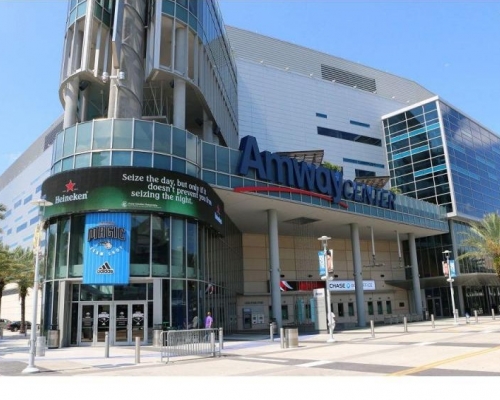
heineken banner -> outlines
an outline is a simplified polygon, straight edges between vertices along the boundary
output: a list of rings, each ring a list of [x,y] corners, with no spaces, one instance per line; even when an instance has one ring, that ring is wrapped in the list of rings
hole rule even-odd
[[[130,243],[131,217],[129,213],[91,213],[86,215],[85,225],[83,279],[84,284],[100,285],[129,284],[129,265]]]
[[[223,203],[210,185],[199,179],[180,173],[164,170],[150,168],[128,167],[93,167],[62,172],[52,176],[45,180],[42,186],[42,195],[54,205],[45,209],[44,217],[48,219],[52,216],[77,212],[98,211],[112,211],[121,212],[140,211],[163,212],[182,215],[203,221],[221,233],[224,233],[224,226]]]

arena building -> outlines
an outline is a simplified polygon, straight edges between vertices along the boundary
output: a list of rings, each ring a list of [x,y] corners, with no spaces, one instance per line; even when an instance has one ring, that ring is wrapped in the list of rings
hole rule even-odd
[[[53,204],[43,208],[45,259],[42,322],[43,330],[57,330],[60,347],[103,344],[106,331],[113,345],[131,344],[138,335],[144,344],[152,341],[154,329],[185,329],[198,327],[209,310],[216,324],[227,332],[268,329],[274,319],[279,327],[294,324],[305,330],[327,329],[326,298],[341,328],[366,325],[370,319],[381,324],[393,315],[452,316],[452,296],[442,269],[443,251],[450,249],[457,273],[453,287],[460,313],[473,309],[486,311],[498,303],[500,282],[485,260],[455,260],[462,250],[458,233],[497,205],[496,187],[478,202],[466,189],[477,180],[485,184],[499,178],[494,153],[499,151],[497,136],[417,83],[362,65],[282,41],[224,25],[217,3],[210,1],[71,1],[69,5],[59,92],[65,114],[0,177],[0,202],[8,207],[1,240],[10,246],[31,245],[39,211],[29,203],[42,197]]]

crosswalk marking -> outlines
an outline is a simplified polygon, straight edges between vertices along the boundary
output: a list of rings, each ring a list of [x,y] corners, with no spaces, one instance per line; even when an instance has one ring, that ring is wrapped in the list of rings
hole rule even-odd
[[[251,360],[265,362],[269,361],[274,362],[288,362],[288,360],[277,359],[267,358],[263,358],[245,357],[241,357],[241,359],[247,360]]]
[[[315,361],[307,363],[296,365],[299,367],[304,367],[308,368],[309,367],[313,367],[321,365],[329,364],[333,362],[331,361]]]

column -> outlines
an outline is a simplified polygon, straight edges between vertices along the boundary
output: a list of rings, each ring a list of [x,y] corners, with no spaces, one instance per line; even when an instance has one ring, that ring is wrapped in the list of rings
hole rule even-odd
[[[208,114],[204,111],[203,112],[203,140],[210,143],[214,143],[213,127],[213,123],[209,118]]]
[[[421,292],[419,278],[418,265],[416,248],[415,237],[415,233],[408,233],[409,244],[410,256],[412,276],[414,297],[415,308],[415,312],[420,315],[423,313],[422,306]]]
[[[67,81],[66,86],[64,90],[64,99],[65,103],[64,108],[64,115],[63,128],[66,128],[75,125],[77,121],[77,109],[78,99],[79,83],[79,79],[75,77]]]
[[[359,236],[359,229],[358,224],[352,223],[354,224],[350,224],[351,230],[352,253],[353,255],[353,265],[355,285],[356,309],[358,317],[358,327],[366,327],[365,307],[364,302],[363,284],[362,271],[361,256]]]
[[[186,107],[186,84],[184,78],[179,77],[174,80],[173,107],[173,125],[180,129],[185,129]],[[175,29],[175,70],[180,76],[187,77],[187,29],[183,27]]]
[[[280,283],[281,278],[279,262],[279,250],[278,229],[277,210],[272,209],[268,211],[268,226],[269,248],[270,283],[271,289],[271,302],[273,313],[273,317],[276,319],[277,329],[282,328],[281,298]]]

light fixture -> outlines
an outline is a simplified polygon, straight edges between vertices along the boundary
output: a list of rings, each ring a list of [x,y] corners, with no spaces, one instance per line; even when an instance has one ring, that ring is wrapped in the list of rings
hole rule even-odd
[[[454,320],[454,325],[458,325],[457,314],[455,307],[454,292],[452,283],[454,282],[452,271],[452,269],[450,266],[450,253],[453,253],[449,250],[446,250],[442,252],[445,255],[446,259],[446,268],[443,268],[443,272],[446,276],[446,271],[448,275],[448,277],[447,281],[449,282],[450,288],[450,292],[452,303],[452,309]]]
[[[118,74],[116,75],[111,75],[107,72],[103,72],[101,78],[103,82],[103,83],[107,83],[110,79],[113,79],[124,80],[126,76],[124,71],[118,71]]]
[[[372,257],[372,264],[363,266],[364,267],[382,267],[386,264],[382,263],[376,263],[375,251],[375,247],[374,236],[373,227],[369,227],[371,231],[371,239]]]
[[[332,238],[327,236],[323,236],[317,239],[322,242],[323,248],[323,256],[325,272],[325,276],[320,278],[325,280],[326,291],[327,309],[327,316],[329,335],[330,336],[327,342],[331,343],[336,341],[333,337],[333,326],[334,322],[331,307],[331,298],[329,285],[329,281],[333,279],[330,274],[333,272],[333,254],[330,254],[330,262],[332,267],[330,271],[327,255],[327,242]]]
[[[53,205],[53,203],[42,198],[31,202],[31,204],[38,206],[39,214],[39,220],[35,230],[34,239],[35,265],[33,290],[32,291],[32,321],[30,339],[29,362],[26,368],[21,373],[36,373],[40,371],[35,365],[37,320],[38,294],[38,288],[40,281],[40,248],[39,244],[41,231],[43,228],[43,220],[42,218],[44,214],[45,208]]]

